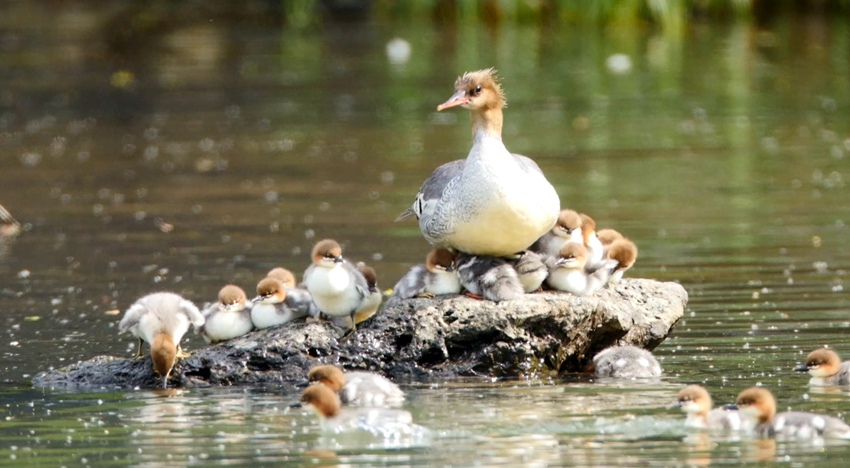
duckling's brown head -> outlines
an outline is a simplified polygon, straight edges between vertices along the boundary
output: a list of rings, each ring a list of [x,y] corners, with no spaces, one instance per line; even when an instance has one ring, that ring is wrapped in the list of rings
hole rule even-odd
[[[308,381],[311,383],[320,383],[337,392],[345,385],[345,377],[343,371],[337,367],[332,365],[321,365],[311,368],[308,374]]]
[[[445,248],[440,247],[430,251],[426,258],[426,268],[430,271],[447,271],[449,272],[454,271],[454,263],[457,257],[457,254]]]
[[[330,239],[325,239],[318,242],[314,247],[312,251],[312,259],[315,265],[331,267],[334,263],[343,263],[342,252],[342,248],[337,241]]]

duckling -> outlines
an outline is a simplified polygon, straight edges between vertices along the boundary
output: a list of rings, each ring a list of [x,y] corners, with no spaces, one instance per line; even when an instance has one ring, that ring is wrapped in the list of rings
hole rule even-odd
[[[367,283],[369,291],[369,295],[364,298],[362,304],[355,314],[355,323],[358,324],[373,316],[378,310],[383,299],[383,295],[377,285],[377,276],[374,269],[365,265],[358,265],[357,269],[363,276]]]
[[[742,426],[740,414],[737,408],[712,408],[712,399],[706,389],[699,385],[689,385],[679,390],[677,404],[687,415],[685,425],[689,427],[728,430],[734,431],[741,430]]]
[[[349,334],[356,330],[355,313],[362,307],[364,299],[370,296],[369,286],[363,274],[343,259],[341,246],[335,241],[331,239],[325,239],[315,245],[312,252],[312,259],[313,263],[305,272],[303,277],[308,291],[312,294],[313,301],[321,312],[331,317],[349,317]]]
[[[292,296],[281,281],[267,276],[257,284],[257,295],[252,301],[254,305],[251,310],[251,317],[254,327],[262,329],[280,325],[311,315],[312,300]]]
[[[571,242],[583,243],[581,227],[582,220],[579,214],[573,210],[565,209],[560,212],[556,225],[553,228],[538,239],[528,250],[553,257],[557,256],[564,244]]]
[[[557,259],[549,258],[548,263],[549,271],[546,280],[546,284],[553,289],[572,293],[579,296],[590,295],[606,284],[611,275],[616,264],[613,260],[608,260],[603,267],[591,272],[586,269],[587,255],[587,248],[582,244],[568,242],[562,249]]]
[[[470,255],[459,252],[457,260],[457,273],[461,284],[472,296],[489,300],[496,302],[517,299],[523,296],[525,291],[516,271],[505,259],[496,257],[481,255]]]
[[[543,256],[530,250],[528,250],[519,254],[518,258],[510,262],[517,274],[525,292],[530,293],[540,290],[543,283],[549,273],[548,268],[544,262]]]
[[[835,351],[825,348],[812,351],[806,358],[806,362],[795,369],[796,371],[807,372],[812,376],[808,384],[817,386],[840,385],[846,385],[850,384],[850,361],[846,361],[842,362],[839,356]]]
[[[213,304],[202,312],[205,322],[199,331],[207,343],[226,341],[246,334],[254,328],[251,318],[251,303],[247,301],[246,295],[243,289],[233,284],[224,286],[219,292],[218,302]]]
[[[427,254],[425,264],[416,265],[407,272],[398,282],[393,289],[393,293],[390,300],[409,299],[416,297],[431,297],[452,294],[459,294],[462,288],[455,267],[456,254],[444,248],[434,248]]]
[[[596,377],[606,377],[622,379],[651,378],[660,376],[662,372],[660,365],[650,351],[630,345],[610,347],[593,356],[592,365]]]
[[[403,403],[405,396],[404,392],[394,383],[380,375],[368,372],[358,371],[343,372],[340,368],[332,365],[322,365],[311,368],[308,374],[309,383],[322,383],[338,394],[343,404],[354,406],[397,406]]]
[[[143,341],[150,344],[154,370],[162,377],[162,389],[167,388],[168,378],[178,358],[187,356],[180,347],[180,341],[192,324],[196,331],[205,323],[204,317],[195,305],[177,294],[168,292],[158,292],[144,296],[136,301],[125,313],[119,324],[119,333],[128,331],[139,339],[138,357],[142,356],[141,350]]]
[[[623,238],[615,241],[611,244],[607,252],[607,259],[612,260],[616,262],[616,266],[613,267],[613,272],[607,282],[616,284],[621,280],[624,273],[633,266],[637,258],[638,252],[636,245],[629,239]]]
[[[759,387],[752,387],[741,392],[737,398],[737,404],[742,416],[750,426],[754,428],[754,433],[762,437],[777,437],[806,439],[829,438],[850,439],[850,427],[843,421],[835,417],[805,412],[786,412],[776,413],[776,400],[769,390]]]

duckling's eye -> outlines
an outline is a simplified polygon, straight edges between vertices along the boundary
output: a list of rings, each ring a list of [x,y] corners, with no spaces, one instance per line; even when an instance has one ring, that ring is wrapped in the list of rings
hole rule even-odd
[[[482,91],[482,87],[479,85],[469,92],[470,95],[474,96],[478,95]]]
[[[691,398],[689,397],[683,397],[678,400],[681,402],[687,402],[691,401]]]

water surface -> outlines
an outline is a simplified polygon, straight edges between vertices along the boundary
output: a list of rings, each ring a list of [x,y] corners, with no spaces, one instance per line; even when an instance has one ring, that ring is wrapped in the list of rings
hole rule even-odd
[[[430,465],[703,465],[711,462],[844,460],[850,453],[848,444],[809,445],[707,437],[684,430],[680,413],[665,409],[684,383],[703,382],[720,402],[730,402],[741,388],[760,383],[773,389],[782,407],[821,411],[847,419],[850,411],[848,390],[813,391],[791,369],[810,349],[829,344],[847,355],[848,297],[843,287],[848,265],[847,155],[850,150],[850,36],[847,24],[823,18],[781,19],[768,26],[693,24],[680,35],[642,30],[551,30],[535,24],[507,24],[497,27],[375,17],[296,30],[264,22],[179,19],[153,30],[117,35],[129,16],[93,6],[18,2],[0,8],[0,201],[23,223],[24,233],[0,243],[0,296],[3,304],[0,376],[5,415],[0,426],[1,464],[92,465],[282,462],[297,464]],[[30,388],[29,379],[37,372],[101,354],[131,355],[135,341],[117,334],[118,315],[143,293],[174,289],[199,303],[213,299],[221,285],[233,281],[249,291],[267,270],[280,264],[300,272],[316,239],[331,237],[344,243],[346,257],[373,264],[385,289],[429,250],[414,223],[394,223],[430,171],[440,163],[465,156],[470,144],[468,116],[461,110],[437,113],[434,107],[449,96],[457,73],[490,66],[499,68],[508,97],[503,139],[511,150],[534,157],[560,192],[562,205],[592,214],[600,227],[615,227],[637,242],[641,255],[630,275],[683,283],[690,295],[689,309],[671,337],[656,350],[667,373],[661,383],[598,384],[581,377],[512,382],[459,381],[430,386],[407,383],[414,420],[434,431],[431,446],[394,450],[368,450],[360,443],[323,436],[314,415],[288,407],[297,397],[296,390],[236,388],[159,392],[137,390],[80,394]],[[409,42],[412,53],[407,63],[391,63],[385,45],[396,36]],[[627,54],[633,65],[626,73],[613,73],[605,64],[612,54]],[[203,345],[192,335],[186,348]]]

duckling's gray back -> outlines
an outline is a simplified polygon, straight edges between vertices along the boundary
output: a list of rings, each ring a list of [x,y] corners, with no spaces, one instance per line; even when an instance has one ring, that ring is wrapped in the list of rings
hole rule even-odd
[[[596,376],[627,379],[656,377],[661,375],[662,371],[661,367],[651,352],[635,346],[628,345],[607,348],[594,356],[593,361]]]
[[[471,255],[460,253],[457,259],[457,273],[462,286],[471,293],[496,302],[515,299],[522,297],[525,291],[515,270],[508,261],[502,258],[482,255]]]

